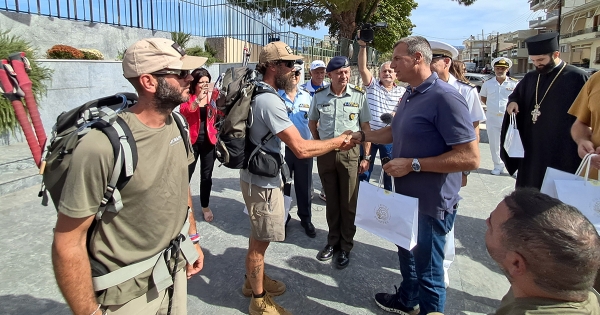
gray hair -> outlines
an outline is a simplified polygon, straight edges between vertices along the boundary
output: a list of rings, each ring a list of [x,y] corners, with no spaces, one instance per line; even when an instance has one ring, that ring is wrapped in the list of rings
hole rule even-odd
[[[383,65],[382,63],[379,69],[380,73],[382,71],[383,67],[387,65],[391,65],[391,61],[386,61],[388,62],[384,62]]]
[[[423,56],[424,63],[428,65],[431,64],[432,58],[432,54],[431,47],[428,41],[424,37],[418,36],[411,36],[400,39],[396,44],[392,47],[395,48],[401,43],[407,44],[407,51],[409,55],[413,55],[418,52]]]
[[[594,283],[595,276],[600,266],[600,240],[593,224],[577,209],[558,200],[541,193],[533,189],[518,189],[503,199],[512,215],[502,226],[504,237],[503,244],[508,250],[515,251],[522,255],[526,261],[527,269],[532,273],[534,284],[546,291],[571,299],[586,299],[589,289]]]

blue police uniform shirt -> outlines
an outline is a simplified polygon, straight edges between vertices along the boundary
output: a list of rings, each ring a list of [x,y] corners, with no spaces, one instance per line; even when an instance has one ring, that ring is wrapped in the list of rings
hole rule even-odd
[[[474,129],[466,101],[453,86],[439,79],[435,72],[414,90],[409,86],[398,107],[392,123],[393,148],[392,153],[392,158],[421,158],[438,156],[451,150],[452,146],[467,143],[476,139]],[[445,211],[453,211],[453,207],[460,199],[458,193],[461,186],[461,173],[437,173],[421,171],[423,172],[409,172],[406,176],[394,179],[397,193],[419,199],[419,212],[443,220]]]
[[[284,101],[288,112],[288,116],[298,130],[301,136],[306,140],[312,140],[312,135],[308,126],[308,113],[310,106],[312,98],[309,93],[309,92],[301,88],[297,88],[297,93],[293,102],[290,100],[284,90],[277,91]]]

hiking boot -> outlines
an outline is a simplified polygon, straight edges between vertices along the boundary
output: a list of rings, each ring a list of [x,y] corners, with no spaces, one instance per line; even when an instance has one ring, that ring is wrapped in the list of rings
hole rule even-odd
[[[272,296],[278,296],[284,293],[286,289],[285,283],[279,281],[273,280],[264,273],[263,284],[263,288],[266,292]],[[245,275],[245,281],[242,290],[243,295],[247,297],[251,297],[253,292],[249,281]]]
[[[382,309],[388,312],[404,315],[415,315],[419,314],[420,310],[418,305],[412,308],[404,306],[399,300],[398,291],[397,287],[395,286],[396,290],[396,294],[378,293],[375,296],[375,301],[378,306]]]
[[[273,300],[269,293],[265,293],[264,297],[258,298],[252,297],[249,307],[249,315],[292,315],[291,313],[273,301]]]

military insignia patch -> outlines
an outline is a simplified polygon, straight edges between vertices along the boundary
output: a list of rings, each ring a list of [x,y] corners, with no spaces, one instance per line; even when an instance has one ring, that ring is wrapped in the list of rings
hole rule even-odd
[[[351,87],[355,90],[360,92],[364,94],[365,92],[366,91],[362,88],[358,86],[354,85]]]
[[[320,92],[326,89],[328,87],[322,87],[318,88],[315,92],[316,93]]]

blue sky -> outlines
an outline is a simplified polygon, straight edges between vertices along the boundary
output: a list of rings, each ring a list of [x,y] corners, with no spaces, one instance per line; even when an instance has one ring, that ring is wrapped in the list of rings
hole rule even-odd
[[[416,26],[413,30],[413,35],[420,35],[430,39],[446,42],[453,45],[462,45],[462,41],[472,35],[481,37],[482,28],[485,36],[497,32],[504,33],[521,29],[528,29],[528,21],[533,20],[540,16],[545,16],[544,12],[533,12],[529,10],[529,2],[525,0],[477,0],[473,5],[466,7],[450,0],[417,0],[419,6],[412,12],[411,19]],[[328,32],[324,25],[320,30],[316,32],[305,30],[298,32],[320,38]]]

